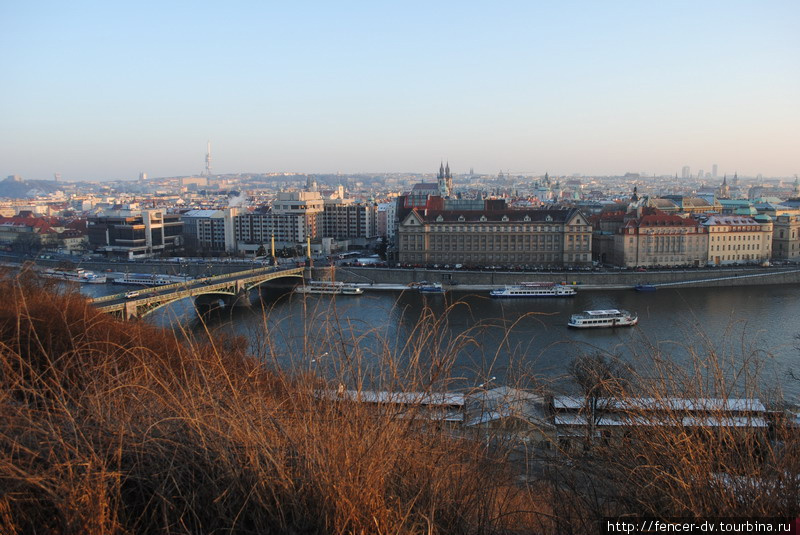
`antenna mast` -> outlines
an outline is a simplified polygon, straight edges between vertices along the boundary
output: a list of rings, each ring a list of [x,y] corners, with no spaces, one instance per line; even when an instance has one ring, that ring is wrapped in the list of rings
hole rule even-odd
[[[210,141],[208,141],[207,144],[207,153],[205,159],[205,175],[208,177],[212,176],[211,175],[211,150]]]

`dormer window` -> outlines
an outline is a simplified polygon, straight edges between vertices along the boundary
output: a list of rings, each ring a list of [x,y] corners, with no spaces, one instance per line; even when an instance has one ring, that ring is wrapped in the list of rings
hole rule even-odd
[[[444,221],[444,217],[443,219],[442,215],[439,215],[438,217],[437,215],[436,222],[442,222]]]
[[[552,222],[553,220],[552,216],[548,215],[547,215],[545,219],[548,222]]]
[[[459,215],[458,220],[460,222],[464,222],[465,220],[465,219],[463,215]]]
[[[531,220],[530,216],[528,215],[527,214],[524,218],[525,223],[526,222],[530,222]]]
[[[487,220],[486,216],[482,215],[480,218],[481,223],[482,222],[486,222]]]
[[[501,220],[501,221],[506,222],[510,221],[509,220],[508,216],[504,215]]]

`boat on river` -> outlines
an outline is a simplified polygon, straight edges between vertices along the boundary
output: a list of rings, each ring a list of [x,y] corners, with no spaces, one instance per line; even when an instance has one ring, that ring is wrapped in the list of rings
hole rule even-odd
[[[604,310],[589,310],[571,316],[568,326],[574,328],[610,328],[632,326],[638,324],[638,315],[624,310],[612,309],[606,309]]]
[[[96,284],[107,283],[107,277],[93,272],[79,268],[75,270],[65,270],[47,269],[40,274],[47,278],[82,283]]]
[[[294,288],[295,293],[312,294],[337,295],[359,295],[363,294],[363,289],[352,283],[348,283],[332,281],[312,281],[304,285]]]
[[[546,297],[572,297],[576,295],[575,289],[562,284],[550,282],[524,282],[517,285],[507,285],[503,288],[490,291],[491,297],[504,298]]]
[[[418,285],[418,291],[421,293],[445,293],[445,289],[441,283],[430,283],[426,284]]]
[[[634,286],[634,290],[641,292],[653,292],[657,290],[657,286],[650,284],[638,284]]]

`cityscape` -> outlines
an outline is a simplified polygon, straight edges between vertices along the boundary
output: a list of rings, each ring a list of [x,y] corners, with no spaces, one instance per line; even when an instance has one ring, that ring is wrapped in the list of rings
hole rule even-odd
[[[686,532],[798,532],[800,510],[800,259],[799,4],[780,0],[764,3],[470,3],[173,3],[105,4],[89,0],[67,5],[38,1],[0,6],[4,18],[0,137],[0,341],[0,533],[126,534],[131,533],[254,533],[495,535]]]
[[[430,174],[332,175],[295,174],[216,175],[212,174],[210,144],[204,172],[190,177],[149,178],[144,171],[136,180],[105,182],[28,181],[14,174],[0,183],[5,200],[0,203],[0,244],[6,251],[55,253],[130,260],[180,256],[262,258],[273,244],[284,255],[303,257],[307,240],[315,256],[331,256],[352,251],[383,252],[381,261],[393,267],[447,265],[520,268],[543,267],[697,267],[794,261],[800,254],[800,184],[796,176],[780,178],[711,176],[717,172],[690,175],[651,177],[629,172],[615,177],[562,177],[517,175],[501,171],[492,175],[452,173],[448,162]],[[407,220],[413,211],[420,232],[411,232]],[[521,222],[537,228],[533,237]],[[485,240],[503,228],[496,242]]]

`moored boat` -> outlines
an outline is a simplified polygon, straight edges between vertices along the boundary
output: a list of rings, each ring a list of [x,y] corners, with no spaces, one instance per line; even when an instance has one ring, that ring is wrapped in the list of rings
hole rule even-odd
[[[549,282],[524,282],[517,285],[508,285],[503,288],[490,291],[491,297],[508,298],[539,297],[571,297],[577,295],[574,288],[561,284]]]
[[[79,268],[71,271],[66,270],[48,269],[40,273],[43,277],[81,283],[104,283],[108,281],[105,275],[98,275],[93,272]]]
[[[430,283],[424,284],[418,287],[419,292],[424,293],[444,293],[445,291],[441,283]]]
[[[332,281],[311,281],[304,285],[296,287],[294,291],[297,293],[312,294],[340,295],[359,295],[363,294],[363,289],[351,283],[347,283]]]
[[[634,290],[641,292],[653,292],[657,290],[657,286],[650,284],[638,284],[634,286]]]
[[[573,314],[568,322],[568,326],[574,328],[607,328],[633,326],[638,323],[638,315],[624,310],[612,309],[604,310],[590,310],[577,314]]]

